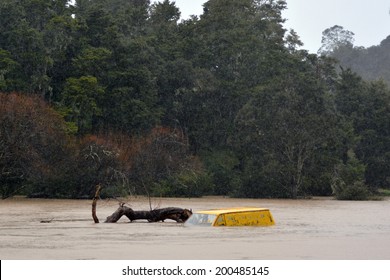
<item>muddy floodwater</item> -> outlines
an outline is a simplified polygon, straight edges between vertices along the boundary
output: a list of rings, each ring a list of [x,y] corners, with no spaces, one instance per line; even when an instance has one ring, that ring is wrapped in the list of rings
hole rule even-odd
[[[238,199],[208,197],[196,199],[153,199],[152,206],[156,208],[174,206],[198,210],[224,207],[247,206],[265,207],[270,209],[276,222],[274,227],[188,227],[169,221],[161,223],[134,222],[130,224],[125,216],[117,224],[94,224],[91,215],[91,200],[43,200],[19,198],[0,201],[0,259],[99,259],[104,260],[147,259],[248,259],[289,260],[325,259],[330,260],[386,260],[390,259],[390,200],[357,202],[336,201],[330,198],[315,198],[307,200],[272,200]],[[99,200],[96,213],[102,222],[118,208],[118,201]],[[134,198],[126,200],[129,206],[136,210],[148,210],[149,204],[145,198]]]

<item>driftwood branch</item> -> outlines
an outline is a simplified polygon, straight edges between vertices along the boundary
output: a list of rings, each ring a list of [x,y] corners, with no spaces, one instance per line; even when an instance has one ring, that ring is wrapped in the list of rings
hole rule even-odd
[[[192,214],[191,210],[174,207],[170,207],[158,209],[147,211],[135,211],[121,203],[119,207],[113,214],[106,218],[105,223],[116,223],[122,216],[126,216],[131,222],[135,220],[146,220],[149,222],[157,222],[161,221],[163,222],[168,219],[173,220],[179,223],[184,223]],[[99,220],[96,214],[97,201],[99,198],[100,192],[102,188],[99,184],[98,186],[97,184],[94,198],[92,204],[92,216],[95,223],[99,223]]]
[[[95,223],[99,223],[99,220],[96,214],[96,209],[97,201],[99,198],[100,193],[101,189],[101,186],[99,185],[97,185],[96,188],[95,196],[94,196],[92,204],[92,216]]]
[[[105,223],[116,223],[122,216],[126,216],[131,222],[135,220],[146,220],[149,222],[156,222],[163,221],[167,219],[173,220],[179,223],[184,223],[192,214],[191,210],[174,207],[170,207],[166,208],[156,209],[149,211],[136,211],[122,204],[111,216],[107,217]]]

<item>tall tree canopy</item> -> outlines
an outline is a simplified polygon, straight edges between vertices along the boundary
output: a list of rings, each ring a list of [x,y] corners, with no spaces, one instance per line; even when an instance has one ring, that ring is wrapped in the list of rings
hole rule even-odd
[[[0,115],[1,144],[0,161],[2,167],[0,183],[5,194],[11,184],[30,185],[26,194],[37,193],[60,197],[86,197],[96,183],[111,184],[111,194],[126,192],[152,193],[158,195],[193,195],[211,194],[256,197],[296,197],[310,195],[329,195],[336,190],[342,198],[354,188],[363,194],[389,185],[389,129],[387,120],[389,116],[389,90],[383,82],[367,82],[343,66],[341,71],[332,57],[341,58],[341,65],[355,65],[356,58],[368,65],[380,65],[382,77],[386,77],[388,39],[376,48],[362,49],[353,46],[353,33],[337,25],[323,31],[323,46],[318,55],[299,49],[302,44],[297,33],[285,29],[282,14],[288,3],[282,0],[210,0],[205,2],[203,14],[180,21],[181,13],[174,1],[124,0],[24,0],[3,0],[0,4],[0,88],[4,102]],[[27,142],[21,140],[12,145],[10,138],[17,139],[16,127],[10,125],[10,115],[22,126],[25,121],[33,131],[22,130]],[[50,151],[64,158],[58,166],[48,158],[45,145],[61,135],[70,141],[49,144]],[[41,165],[24,165],[30,144],[34,146],[32,158]],[[25,104],[42,109],[38,117],[28,118],[34,110]],[[42,125],[42,120],[46,115],[57,128]],[[369,63],[371,54],[380,54],[380,59]],[[11,158],[13,167],[12,175],[6,168]],[[41,186],[32,174],[40,174]]]

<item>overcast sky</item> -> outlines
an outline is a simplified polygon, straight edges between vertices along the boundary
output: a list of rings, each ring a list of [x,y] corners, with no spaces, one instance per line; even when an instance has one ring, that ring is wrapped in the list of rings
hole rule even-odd
[[[315,53],[321,46],[322,31],[335,25],[343,26],[347,30],[351,31],[355,33],[355,45],[360,46],[369,47],[373,45],[377,45],[390,34],[390,0],[287,0],[288,9],[284,12],[283,17],[288,20],[284,26],[288,29],[293,29],[297,32],[304,44],[303,48]],[[201,15],[203,10],[202,6],[205,0],[173,0],[180,9],[183,18],[187,18],[192,14]]]

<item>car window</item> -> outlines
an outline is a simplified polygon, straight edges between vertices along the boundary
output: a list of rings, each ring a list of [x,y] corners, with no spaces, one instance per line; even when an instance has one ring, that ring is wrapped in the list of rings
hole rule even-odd
[[[216,217],[216,215],[209,214],[205,214],[195,213],[191,215],[191,216],[186,222],[187,225],[206,225],[211,226],[214,221]]]

